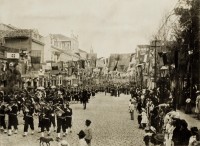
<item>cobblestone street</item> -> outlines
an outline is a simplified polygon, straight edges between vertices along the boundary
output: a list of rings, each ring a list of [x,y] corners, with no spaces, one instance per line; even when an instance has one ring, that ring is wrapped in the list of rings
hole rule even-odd
[[[137,119],[135,114],[135,120],[133,121],[130,120],[130,116],[128,112],[128,100],[130,99],[130,95],[121,95],[121,97],[112,97],[108,95],[104,97],[104,94],[100,93],[93,98],[91,98],[86,110],[83,109],[81,104],[74,104],[70,106],[73,110],[73,124],[72,133],[62,138],[67,140],[71,146],[78,146],[78,138],[77,134],[80,130],[85,128],[84,123],[86,119],[90,119],[92,122],[93,135],[92,144],[94,146],[144,146],[143,140],[142,142],[143,138],[144,131],[138,129]],[[19,121],[19,132],[17,135],[7,136],[7,134],[1,133],[0,140],[1,141],[0,146],[29,146],[27,145],[35,146],[39,146],[39,141],[40,133],[38,133],[37,123],[39,119],[35,118],[35,124],[36,130],[33,136],[29,134],[26,138],[22,136],[23,132],[23,125],[22,116],[20,116]],[[50,137],[56,138],[56,134],[57,133],[53,132]],[[57,146],[57,142],[55,141],[50,144],[53,146]],[[45,132],[45,137],[47,134]]]

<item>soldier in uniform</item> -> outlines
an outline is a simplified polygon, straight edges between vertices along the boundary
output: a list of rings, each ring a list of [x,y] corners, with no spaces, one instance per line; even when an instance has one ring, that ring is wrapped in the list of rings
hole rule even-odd
[[[12,133],[11,128],[13,126],[15,130],[15,132],[13,133],[17,134],[18,130],[18,126],[17,128],[18,124],[18,120],[17,115],[18,109],[16,101],[13,99],[11,99],[10,104],[8,108],[8,136],[11,136]]]
[[[88,93],[86,89],[84,89],[82,93],[82,97],[83,109],[85,110],[86,109],[86,105],[88,100]]]
[[[63,135],[64,137],[66,132],[66,126],[65,128],[66,122],[65,124],[66,120],[65,122],[66,118],[65,115],[64,108],[63,104],[61,104],[56,107],[57,119],[57,139],[58,141],[61,137],[61,133],[60,135],[61,129],[62,127]]]
[[[66,119],[66,128],[65,126],[66,130],[66,134],[68,134],[68,132],[71,132],[72,122],[72,110],[69,106],[69,103],[66,103],[65,113]]]
[[[56,127],[55,118],[55,106],[53,105],[53,101],[49,101],[49,108],[50,112],[49,110],[50,114],[50,128],[52,123],[53,126],[54,131],[56,131]]]
[[[44,137],[44,130],[46,129],[48,133],[49,136],[50,134],[50,111],[48,107],[47,106],[45,107],[46,106],[42,107],[41,112],[41,116],[40,114],[41,118],[40,116],[41,120],[40,122],[41,130],[41,136]]]
[[[5,118],[6,110],[6,106],[3,104],[1,104],[0,109],[0,127],[1,127],[4,129],[4,133],[7,133],[6,126]]]
[[[24,112],[24,123],[25,121],[24,128],[24,135],[23,135],[24,137],[27,136],[28,131],[28,127],[29,125],[32,131],[31,134],[34,134],[34,121],[33,117],[34,109],[34,105],[30,102],[32,101],[28,101],[27,101],[25,106],[24,104],[23,114]]]

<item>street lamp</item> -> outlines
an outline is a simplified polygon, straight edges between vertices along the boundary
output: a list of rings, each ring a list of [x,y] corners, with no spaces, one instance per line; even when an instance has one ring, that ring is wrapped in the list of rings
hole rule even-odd
[[[165,97],[165,88],[167,83],[166,78],[168,70],[168,66],[162,66],[160,69],[160,74],[161,72],[160,76],[161,74],[160,85],[160,92],[161,90],[160,94],[161,92],[160,99],[161,103],[165,102],[164,98],[165,99],[168,97]]]
[[[192,90],[193,86],[193,62],[192,58],[193,54],[193,50],[189,50],[188,53],[189,57],[190,69],[190,98],[192,98],[192,92],[193,88]]]

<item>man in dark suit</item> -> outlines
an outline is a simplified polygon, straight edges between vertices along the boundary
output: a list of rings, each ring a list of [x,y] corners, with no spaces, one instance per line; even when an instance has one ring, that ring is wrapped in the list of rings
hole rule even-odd
[[[82,96],[83,108],[86,109],[86,105],[88,100],[88,93],[86,89],[84,89],[82,93]]]
[[[66,118],[65,121],[66,119],[66,127],[65,125],[66,130],[66,134],[68,134],[68,132],[71,132],[72,122],[72,110],[69,106],[69,104],[67,101],[66,106],[64,109]]]

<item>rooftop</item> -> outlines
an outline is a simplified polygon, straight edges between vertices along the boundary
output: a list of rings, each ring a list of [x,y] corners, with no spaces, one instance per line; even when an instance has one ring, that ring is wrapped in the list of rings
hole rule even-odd
[[[50,34],[52,38],[60,41],[64,41],[75,40],[74,38],[68,37],[64,35],[60,34]]]

